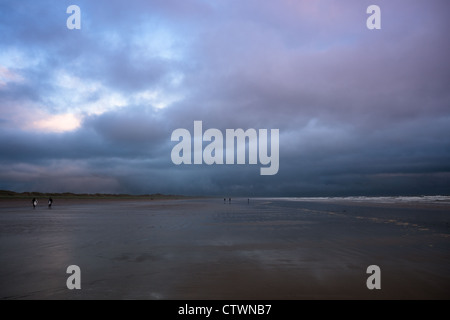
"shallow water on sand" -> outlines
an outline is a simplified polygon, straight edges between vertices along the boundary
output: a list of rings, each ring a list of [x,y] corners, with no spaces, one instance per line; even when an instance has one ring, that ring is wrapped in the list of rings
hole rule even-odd
[[[202,199],[196,200],[148,201],[56,201],[52,210],[42,206],[34,210],[24,202],[0,202],[0,298],[7,299],[317,299],[409,299],[449,299],[450,293],[450,204],[378,203],[374,201],[345,201],[325,200],[292,201],[285,199],[256,199],[247,204],[247,199],[235,199],[231,204],[223,203],[223,199]],[[77,264],[81,269],[81,290],[68,290],[66,286],[66,267]],[[381,267],[381,290],[368,290],[366,268],[375,264]]]

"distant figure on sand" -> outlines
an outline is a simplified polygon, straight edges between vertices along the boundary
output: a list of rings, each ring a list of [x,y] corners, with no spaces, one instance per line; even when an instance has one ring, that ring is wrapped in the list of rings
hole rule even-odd
[[[229,198],[229,203],[231,203],[231,198]]]
[[[38,203],[37,199],[35,198],[32,199],[33,208],[35,209]]]
[[[53,199],[51,198],[49,198],[48,203],[48,207],[51,208],[53,201]]]
[[[248,197],[248,205],[250,201]]]
[[[226,198],[224,198],[224,203],[226,203]]]

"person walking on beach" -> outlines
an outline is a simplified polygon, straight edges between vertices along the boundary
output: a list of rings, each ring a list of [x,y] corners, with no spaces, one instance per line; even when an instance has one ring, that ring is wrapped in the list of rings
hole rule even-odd
[[[231,205],[231,198],[229,198],[229,202]]]
[[[49,198],[48,202],[48,206],[50,210],[53,202],[53,199],[51,198]]]
[[[33,208],[35,209],[38,203],[37,199],[35,198],[32,199]]]

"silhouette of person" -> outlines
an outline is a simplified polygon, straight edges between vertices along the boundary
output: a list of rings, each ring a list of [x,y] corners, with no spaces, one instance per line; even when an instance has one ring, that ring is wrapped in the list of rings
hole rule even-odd
[[[229,203],[231,203],[231,198],[229,198]]]
[[[37,199],[35,198],[32,199],[33,208],[35,209],[38,203]]]
[[[224,198],[224,203],[226,203],[226,198]]]
[[[48,203],[48,207],[51,208],[53,201],[53,199],[51,198],[49,198]]]

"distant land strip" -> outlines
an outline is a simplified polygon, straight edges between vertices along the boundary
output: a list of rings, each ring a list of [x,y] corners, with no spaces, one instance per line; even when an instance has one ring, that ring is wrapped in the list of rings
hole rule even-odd
[[[184,199],[199,198],[197,197],[178,195],[166,195],[158,193],[156,194],[139,195],[119,194],[104,194],[100,193],[90,194],[65,193],[53,193],[31,192],[24,192],[20,193],[12,191],[4,190],[0,190],[0,199],[17,199],[40,198],[44,198],[65,199],[131,199],[154,200],[177,199]]]

